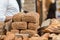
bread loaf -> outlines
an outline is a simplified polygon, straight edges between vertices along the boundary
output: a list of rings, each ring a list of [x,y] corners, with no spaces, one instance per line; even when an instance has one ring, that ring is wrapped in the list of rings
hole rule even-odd
[[[20,33],[23,34],[29,34],[29,36],[34,36],[37,32],[33,30],[21,30]]]
[[[34,12],[31,12],[26,14],[22,17],[22,21],[29,22],[34,22],[32,23],[38,22],[39,18],[39,14]]]
[[[12,33],[19,33],[19,30],[11,30]]]
[[[30,29],[34,30],[38,29],[39,25],[36,23],[29,23],[28,25],[28,29]]]
[[[21,12],[19,13],[14,15],[12,19],[14,22],[18,22],[22,21],[22,16],[25,14]]]
[[[15,29],[27,29],[27,23],[25,22],[13,22],[12,24],[12,28]]]

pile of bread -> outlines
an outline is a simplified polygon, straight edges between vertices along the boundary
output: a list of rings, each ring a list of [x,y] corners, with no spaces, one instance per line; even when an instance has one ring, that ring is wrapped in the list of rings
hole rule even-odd
[[[15,34],[11,32],[7,32],[6,35],[0,35],[0,40],[60,40],[60,34],[56,35],[58,34],[51,33],[53,34],[45,33],[44,35],[40,36],[36,35],[31,37],[30,38],[28,34]]]
[[[42,28],[42,30],[38,30],[38,29],[40,29],[40,26],[39,26],[39,14],[35,12],[29,12],[29,13],[22,13],[23,12],[16,14],[13,16],[12,20],[8,21],[8,22],[0,22],[0,40],[60,40],[59,36],[60,37],[60,19],[51,19],[50,24],[47,27],[41,27]],[[39,32],[42,33],[43,35],[40,36],[38,33]],[[46,23],[47,24],[47,23]],[[38,30],[38,31],[37,30]],[[43,32],[43,33],[42,33]]]
[[[7,32],[6,35],[0,35],[0,40],[48,40],[50,34],[48,33],[45,34],[41,36],[36,35],[31,37],[30,38],[28,34],[15,34],[11,32]]]
[[[43,30],[46,32],[56,33],[60,33],[60,19],[51,19],[51,22],[49,26],[48,24],[48,27]]]
[[[60,19],[50,19],[50,21],[49,25],[46,26],[46,25],[43,27],[39,28],[39,31],[38,31],[40,35],[42,35],[48,33],[50,34],[45,36],[48,38],[43,40],[60,40]],[[41,38],[41,40],[42,40],[42,39]]]
[[[40,28],[39,23],[39,14],[35,12],[24,13],[20,12],[22,13],[15,14],[12,19],[12,20],[5,22],[1,22],[0,25],[0,40],[28,40],[29,38],[37,36],[39,36],[37,33],[37,29]],[[28,37],[28,39],[26,38]],[[31,40],[33,40],[32,38]]]
[[[37,29],[40,27],[39,24],[39,14],[35,12],[31,12],[27,13],[26,14],[24,13],[19,13],[13,16],[12,21],[13,21],[11,25],[13,31],[14,30],[19,30],[19,33],[22,34],[28,34],[35,35],[37,33]]]
[[[39,14],[37,13],[32,12],[28,13],[24,14],[26,13],[19,13],[13,16],[13,20],[12,27],[14,29],[25,29],[23,30],[27,29],[31,29],[34,30],[38,28],[39,26]],[[17,28],[17,26],[18,26],[18,27]]]

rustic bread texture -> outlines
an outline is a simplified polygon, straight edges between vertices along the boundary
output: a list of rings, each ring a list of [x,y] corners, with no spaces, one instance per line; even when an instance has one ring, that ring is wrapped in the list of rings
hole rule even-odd
[[[25,14],[21,12],[22,13],[15,14],[12,19],[14,22],[18,22],[22,21],[22,16]]]
[[[29,34],[30,37],[35,35],[37,32],[33,30],[21,30],[20,33],[23,34]]]
[[[27,29],[27,23],[25,22],[13,22],[12,24],[12,28],[15,29]]]
[[[28,39],[30,40],[41,40],[41,37],[32,37],[30,38]]]
[[[15,34],[20,32],[18,31],[20,30],[11,30],[11,32]]]
[[[28,29],[34,30],[38,29],[39,25],[36,23],[28,23]]]
[[[22,17],[22,21],[29,22],[34,22],[32,23],[38,22],[39,18],[39,14],[37,13],[31,12],[26,14]]]

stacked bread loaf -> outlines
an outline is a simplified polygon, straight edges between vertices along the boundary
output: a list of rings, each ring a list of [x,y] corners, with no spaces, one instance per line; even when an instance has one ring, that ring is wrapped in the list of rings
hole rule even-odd
[[[19,30],[20,32],[18,33],[23,34],[28,34],[32,36],[36,34],[37,32],[38,27],[39,29],[39,14],[35,12],[31,12],[27,13],[26,14],[24,13],[19,13],[13,16],[12,21],[13,21],[11,27],[12,25],[12,30]]]

